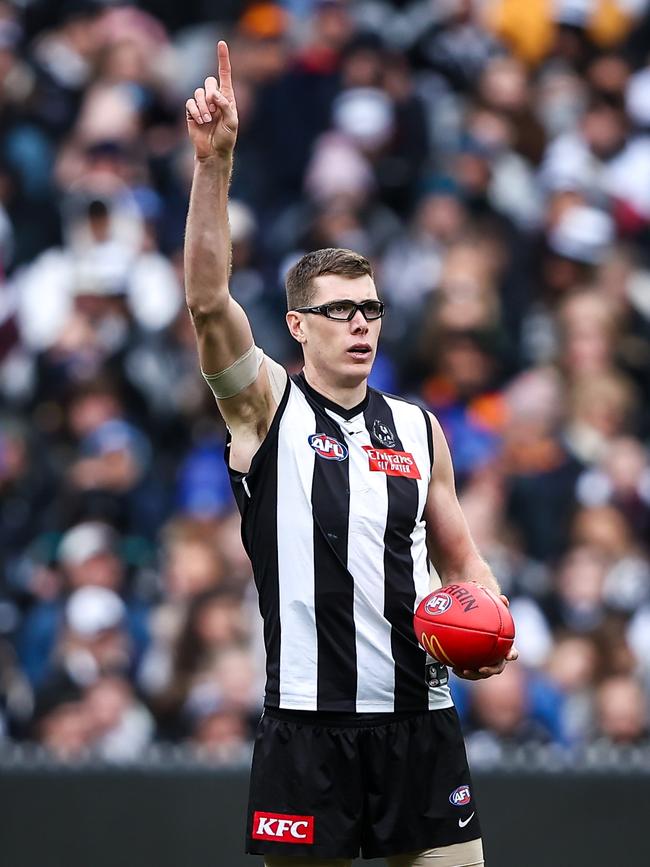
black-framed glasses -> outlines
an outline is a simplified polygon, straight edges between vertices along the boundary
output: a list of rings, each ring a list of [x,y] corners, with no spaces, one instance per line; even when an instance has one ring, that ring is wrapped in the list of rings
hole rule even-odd
[[[322,315],[330,319],[342,321],[350,321],[355,315],[358,309],[360,310],[366,321],[375,320],[383,317],[385,310],[384,303],[377,300],[368,300],[358,303],[348,299],[331,301],[318,306],[294,308],[296,312],[312,313]]]

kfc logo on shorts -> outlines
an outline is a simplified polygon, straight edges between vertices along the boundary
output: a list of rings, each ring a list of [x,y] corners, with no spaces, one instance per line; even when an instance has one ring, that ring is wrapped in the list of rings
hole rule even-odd
[[[424,609],[427,614],[432,615],[438,615],[447,611],[451,606],[453,601],[451,596],[446,593],[438,593],[431,597],[425,604]]]
[[[344,461],[348,456],[348,450],[346,446],[334,438],[322,433],[317,433],[309,436],[308,441],[312,449],[321,457],[328,460]]]
[[[450,803],[455,806],[460,807],[467,805],[471,800],[471,795],[469,786],[463,785],[454,790],[450,795],[449,798]]]
[[[313,845],[314,831],[314,816],[307,816],[271,813],[256,811],[253,818],[252,839],[285,843]]]

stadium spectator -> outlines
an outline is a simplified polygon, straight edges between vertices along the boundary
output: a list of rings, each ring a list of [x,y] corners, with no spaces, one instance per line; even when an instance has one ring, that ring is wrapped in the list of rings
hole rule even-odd
[[[202,696],[208,683],[218,692],[227,692],[226,685],[217,673],[223,664],[222,659],[231,649],[240,645],[245,647],[248,634],[245,624],[241,597],[239,593],[220,587],[197,594],[189,601],[185,618],[171,652],[171,664],[166,686],[158,690],[154,697],[154,703],[161,726],[171,735],[183,732],[182,716],[187,705],[192,706],[195,693]],[[231,700],[229,706],[234,706]]]
[[[561,692],[563,697],[561,708],[562,725],[568,739],[573,744],[581,743],[594,736],[594,708],[595,686],[599,672],[600,653],[596,641],[589,635],[567,632],[554,643],[545,667],[545,671],[550,680]]]
[[[505,746],[527,743],[548,743],[554,740],[560,741],[564,738],[559,713],[559,697],[550,684],[539,677],[530,680],[521,666],[514,673],[510,673],[496,685],[485,681],[475,686],[469,702],[467,724],[469,731],[467,742],[469,755],[477,759],[497,759]]]
[[[649,734],[647,702],[641,684],[632,676],[611,676],[601,683],[596,694],[596,722],[597,726],[596,735],[611,744],[624,744],[647,743]]]
[[[58,550],[61,577],[59,593],[34,605],[21,625],[17,640],[19,658],[32,684],[39,686],[57,669],[57,653],[65,663],[70,640],[74,662],[77,638],[83,646],[87,634],[91,643],[87,651],[80,655],[93,666],[93,649],[102,659],[105,649],[110,656],[114,651],[121,667],[133,676],[148,641],[148,621],[147,604],[130,593],[126,582],[125,567],[118,548],[119,537],[109,526],[100,522],[87,521],[73,527],[62,537]],[[92,640],[97,633],[101,640],[104,629],[115,629],[119,624],[125,628],[107,642],[99,641],[95,645]],[[103,614],[115,617],[110,627],[103,627]],[[103,598],[110,599],[105,613]],[[103,594],[102,598],[91,594],[96,590]],[[98,658],[96,668],[101,671],[102,665]],[[124,641],[130,644],[129,650],[125,649]],[[75,595],[84,590],[82,597]]]
[[[90,723],[83,701],[83,688],[66,678],[48,683],[41,691],[37,698],[32,722],[31,735],[40,744],[55,758],[69,760],[87,756],[92,740]]]
[[[84,699],[91,727],[93,753],[109,761],[123,761],[138,757],[155,736],[155,724],[151,714],[135,696],[133,687],[129,680],[114,672],[109,672],[98,679],[88,687]]]
[[[180,638],[195,601],[220,589],[225,579],[224,562],[221,552],[215,541],[215,528],[213,523],[178,517],[165,526],[161,535],[162,549],[160,581],[161,585],[161,598],[152,610],[149,622],[152,640],[144,660],[141,672],[141,684],[146,693],[155,697],[172,691],[175,699],[170,703],[176,707],[178,694],[183,695],[187,684],[174,682],[175,661]]]

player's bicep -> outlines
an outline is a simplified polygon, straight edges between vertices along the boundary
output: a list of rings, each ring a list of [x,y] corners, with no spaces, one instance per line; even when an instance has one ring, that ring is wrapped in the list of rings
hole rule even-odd
[[[195,310],[191,313],[197,340],[197,344],[201,369],[208,376],[220,373],[236,362],[253,344],[253,336],[249,321],[243,309],[235,300],[228,296],[223,305],[216,309],[205,311]]]
[[[438,571],[442,576],[462,571],[470,557],[478,556],[457,497],[450,451],[440,425],[435,418],[431,417],[432,421],[435,457],[432,475],[429,485],[425,513],[428,545],[432,559]]]
[[[269,376],[265,368],[263,352],[255,346],[250,325],[244,311],[237,302],[230,297],[221,309],[203,314],[193,313],[201,370],[216,399],[220,411],[231,430],[244,426],[263,431],[274,409],[273,393]]]
[[[255,381],[238,393],[228,398],[215,396],[220,410],[231,432],[229,463],[232,469],[247,473],[254,456],[267,435],[288,386],[288,376],[286,370],[276,362],[263,354],[259,348],[252,347],[262,360]],[[226,371],[229,376],[233,371]],[[240,370],[238,376],[243,375]]]

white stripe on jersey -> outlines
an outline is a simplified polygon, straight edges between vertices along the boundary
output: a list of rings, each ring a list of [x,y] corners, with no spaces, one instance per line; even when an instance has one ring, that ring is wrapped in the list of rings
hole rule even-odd
[[[384,534],[388,511],[387,478],[383,473],[368,473],[368,457],[361,447],[371,445],[370,434],[359,416],[351,424],[328,410],[328,414],[332,416],[346,433],[349,450],[350,508],[348,546],[348,569],[354,577],[354,614],[357,661],[357,690],[356,703],[358,712],[383,712],[393,707],[395,667],[391,647],[391,625],[383,616],[385,597],[384,551]],[[348,435],[349,430],[355,430],[353,437]]]
[[[277,507],[277,532],[279,588],[280,634],[280,706],[289,709],[317,710],[318,653],[314,593],[314,560],[311,500],[315,453],[310,450],[312,459],[296,461],[295,440],[303,437],[305,442],[315,431],[316,417],[300,392],[292,383],[288,403],[280,423],[278,435]]]

